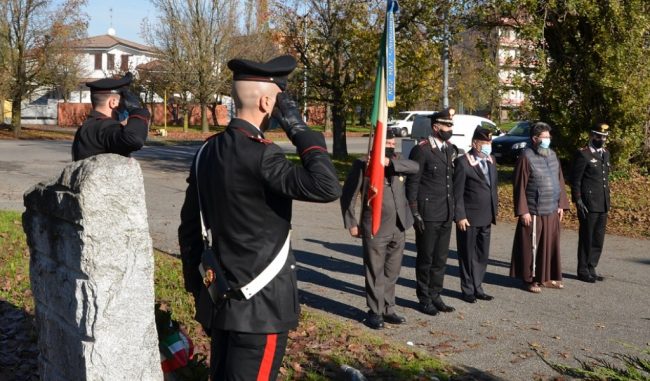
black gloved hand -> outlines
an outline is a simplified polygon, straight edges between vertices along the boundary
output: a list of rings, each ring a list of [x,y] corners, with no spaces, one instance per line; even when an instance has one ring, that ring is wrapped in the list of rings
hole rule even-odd
[[[414,214],[413,212],[414,222],[413,226],[417,233],[419,234],[423,234],[425,230],[425,223],[424,221],[418,212],[415,212]]]
[[[129,90],[124,88],[121,93],[121,101],[123,108],[129,112],[131,115],[133,111],[137,109],[143,109],[142,104],[140,98]]]
[[[589,212],[589,211],[585,204],[584,203],[580,197],[576,202],[577,211],[578,215],[581,219],[585,219],[587,216]]]
[[[296,103],[292,100],[288,94],[284,92],[281,92],[277,94],[275,107],[272,112],[272,116],[276,119],[291,141],[293,142],[295,136],[299,133],[309,130],[302,118],[298,110]]]

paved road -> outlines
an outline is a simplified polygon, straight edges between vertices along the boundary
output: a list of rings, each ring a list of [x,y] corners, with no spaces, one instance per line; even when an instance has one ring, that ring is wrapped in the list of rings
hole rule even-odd
[[[530,348],[538,348],[552,360],[575,365],[574,358],[603,357],[610,353],[621,352],[639,353],[628,346],[648,349],[650,342],[650,290],[648,273],[650,269],[650,241],[607,235],[604,254],[599,269],[607,280],[593,285],[575,280],[577,232],[563,229],[561,242],[566,290],[545,290],[538,296],[524,291],[508,275],[514,225],[501,223],[493,229],[492,252],[485,283],[486,291],[497,298],[493,301],[469,305],[461,301],[455,240],[453,236],[445,286],[446,301],[457,308],[456,312],[435,317],[422,316],[416,309],[414,264],[415,260],[414,233],[409,230],[403,270],[397,286],[398,308],[408,319],[408,325],[386,329],[381,334],[401,342],[410,342],[455,364],[464,365],[482,377],[507,380],[528,380],[555,374]],[[360,241],[350,237],[343,228],[338,203],[318,205],[296,202],[294,208],[293,246],[300,265],[299,275],[302,301],[307,305],[325,311],[342,320],[361,322],[365,315]],[[166,252],[177,253],[176,234],[185,187],[185,178],[195,146],[146,147],[135,155],[143,169],[151,234],[156,247]],[[0,209],[22,210],[22,194],[31,185],[57,175],[69,161],[70,143],[45,141],[0,141]]]

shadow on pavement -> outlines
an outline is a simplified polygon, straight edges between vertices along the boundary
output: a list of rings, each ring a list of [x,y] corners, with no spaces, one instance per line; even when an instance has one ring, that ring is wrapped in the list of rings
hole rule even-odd
[[[162,147],[147,147],[147,149],[141,150],[133,153],[132,156],[138,160],[149,165],[155,165],[156,169],[160,171],[171,172],[186,172],[189,176],[189,169],[195,153],[201,146],[197,144],[197,145]]]

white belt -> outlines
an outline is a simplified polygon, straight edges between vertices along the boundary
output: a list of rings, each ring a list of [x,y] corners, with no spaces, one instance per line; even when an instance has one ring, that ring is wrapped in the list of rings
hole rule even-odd
[[[287,260],[290,246],[290,239],[291,231],[289,231],[284,244],[273,260],[259,275],[246,285],[240,288],[242,295],[248,300],[262,289],[280,272]]]

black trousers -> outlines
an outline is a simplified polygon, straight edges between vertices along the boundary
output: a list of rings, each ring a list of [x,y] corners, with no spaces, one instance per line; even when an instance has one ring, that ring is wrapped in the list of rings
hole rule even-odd
[[[400,231],[396,226],[392,233],[384,236],[366,237],[363,238],[363,248],[365,275],[365,281],[366,299],[368,307],[373,313],[380,315],[394,313],[395,301],[395,285],[400,273],[405,243],[405,232]]]
[[[288,336],[288,332],[264,334],[245,333],[212,329],[210,374],[212,381],[224,381],[275,380],[277,376],[286,348]]]
[[[488,261],[491,233],[491,225],[479,227],[473,226],[468,226],[465,232],[457,228],[456,231],[461,289],[464,295],[483,295],[484,291],[482,285],[486,270]]]
[[[601,213],[592,212],[587,214],[586,218],[579,218],[579,239],[577,255],[578,263],[577,270],[577,274],[581,276],[597,276],[596,269],[603,249],[607,219],[607,212]]]
[[[417,283],[416,292],[418,299],[421,303],[430,303],[435,300],[439,300],[443,287],[443,282],[450,241],[452,221],[433,222],[425,221],[425,230],[422,234],[416,233],[416,245],[417,249],[416,266],[416,279]]]

